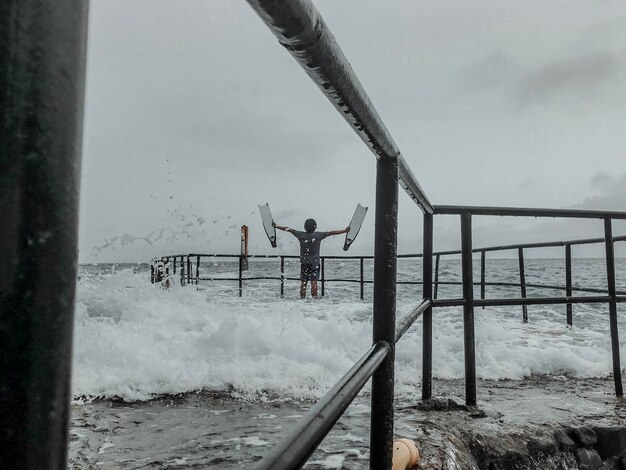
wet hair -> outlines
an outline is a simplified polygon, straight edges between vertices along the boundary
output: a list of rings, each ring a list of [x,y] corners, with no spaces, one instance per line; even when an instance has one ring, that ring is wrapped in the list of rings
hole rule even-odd
[[[304,229],[305,227],[306,232],[314,232],[317,226],[316,221],[313,219],[307,219],[304,224]]]

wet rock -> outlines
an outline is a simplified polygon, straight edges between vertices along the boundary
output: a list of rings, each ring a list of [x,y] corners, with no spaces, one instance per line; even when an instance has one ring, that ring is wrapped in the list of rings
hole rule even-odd
[[[584,427],[570,429],[569,435],[578,446],[587,449],[592,449],[597,442],[597,438],[596,434],[592,429]]]
[[[554,438],[558,447],[560,451],[574,453],[576,449],[576,445],[574,441],[570,438],[564,430],[558,429],[554,434]]]
[[[626,428],[622,427],[599,427],[595,429],[597,437],[597,443],[596,448],[600,456],[604,459],[614,456],[620,455],[626,448]]]
[[[468,411],[468,407],[464,405],[458,404],[455,400],[448,398],[433,398],[421,401],[417,406],[417,409],[421,410],[442,411]]]
[[[553,440],[545,438],[541,438],[539,439],[530,439],[527,443],[527,449],[530,456],[535,456],[543,454],[548,456],[557,452],[557,444]]]
[[[583,448],[578,448],[576,451],[576,459],[578,466],[580,470],[598,470],[603,464],[602,460],[599,454],[594,450],[587,449]]]
[[[607,460],[605,460],[599,470],[620,470],[618,466],[618,458],[617,456],[613,456]]]

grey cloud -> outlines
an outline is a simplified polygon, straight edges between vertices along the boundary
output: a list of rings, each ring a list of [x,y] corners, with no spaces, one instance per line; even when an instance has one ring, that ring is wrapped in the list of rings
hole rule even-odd
[[[606,52],[595,52],[548,64],[530,73],[517,83],[517,93],[520,100],[525,103],[548,99],[564,94],[582,98],[589,95],[593,90],[618,74],[623,66],[624,60]]]
[[[499,87],[503,85],[514,81],[519,72],[519,65],[516,59],[512,56],[499,49],[476,60],[462,68],[459,72],[457,79],[464,91],[483,91]]]
[[[626,211],[626,173],[614,176],[603,172],[599,172],[592,176],[591,180],[591,184],[599,193],[586,198],[574,207],[579,208],[588,209],[609,210]]]

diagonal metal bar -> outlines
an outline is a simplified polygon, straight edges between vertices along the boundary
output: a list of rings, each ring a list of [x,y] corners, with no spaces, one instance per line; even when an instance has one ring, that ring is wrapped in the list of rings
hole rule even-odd
[[[257,470],[284,469],[284,470],[301,468],[362,388],[386,357],[390,350],[390,345],[384,342],[380,342],[373,345],[362,357],[317,404],[313,406],[288,434],[259,462],[253,467]]]
[[[399,321],[396,327],[395,338],[396,344],[406,332],[421,315],[421,314],[431,306],[431,299],[424,299],[420,304]]]
[[[427,213],[433,214],[433,207],[408,166],[349,63],[318,11],[310,0],[247,0],[277,38],[280,44],[286,48],[363,141],[378,158],[387,159],[398,159],[399,167],[399,184],[416,203]]]

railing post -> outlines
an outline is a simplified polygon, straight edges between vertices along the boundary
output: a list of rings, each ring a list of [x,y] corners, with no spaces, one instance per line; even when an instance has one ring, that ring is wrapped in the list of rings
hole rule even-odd
[[[196,280],[195,280],[197,287],[199,284],[199,274],[200,260],[200,256],[197,256],[196,259]]]
[[[185,265],[184,256],[181,256],[180,265],[180,278],[181,286],[184,286],[185,284]]]
[[[242,276],[243,272],[243,255],[239,255],[239,268],[238,273],[239,293],[239,297],[242,297],[243,285],[243,280]]]
[[[435,258],[435,277],[434,284],[433,299],[437,299],[438,294],[439,278],[439,277],[440,255],[438,253]]]
[[[281,298],[284,298],[284,274],[285,258],[281,254],[280,259],[280,270],[281,274],[280,285],[280,294]]]
[[[391,347],[384,361],[374,374],[372,380],[371,403],[370,453],[370,469],[390,469],[392,462],[394,416],[394,376],[397,257],[398,170],[398,160],[394,158],[379,158],[377,162],[376,187],[374,270],[373,307],[373,342],[384,341]]]
[[[485,273],[486,267],[486,255],[485,251],[481,251],[481,299],[485,299],[486,289],[486,277]],[[481,309],[485,309],[484,305]]]
[[[364,258],[361,257],[360,260],[360,300],[362,301],[364,298]]]
[[[83,114],[88,0],[29,1],[9,0],[0,3],[0,216],[2,226],[0,255],[0,469],[66,469],[75,297],[77,267],[78,207],[82,145]]]
[[[604,219],[606,259],[608,291],[611,300],[609,302],[609,310],[613,371],[616,395],[621,397],[623,394],[621,372],[618,328],[615,277],[614,250],[614,244],[612,236],[612,220],[608,217]]]
[[[521,297],[526,299],[526,291],[525,274],[524,255],[523,248],[518,248],[518,252],[519,270],[520,281]],[[528,323],[528,316],[527,305],[522,305],[523,315],[523,323]]]
[[[422,356],[423,360],[422,367],[422,399],[425,400],[432,398],[432,306],[429,306],[423,313],[423,339]],[[431,299],[433,287],[432,282],[433,242],[433,218],[432,214],[425,213],[423,219],[423,299]]]
[[[572,270],[571,249],[571,245],[566,243],[565,248],[565,257],[566,279],[566,297],[572,297]],[[571,303],[567,303],[566,306],[567,321],[567,325],[572,326],[573,324],[573,307]]]
[[[321,296],[323,297],[325,294],[325,261],[324,257],[321,257]]]
[[[461,235],[462,269],[463,297],[464,301],[463,307],[464,323],[464,342],[466,405],[471,406],[476,405],[476,387],[475,354],[474,319],[473,288],[472,243],[472,232],[471,215],[467,214],[461,214]]]
[[[176,265],[177,261],[177,257],[175,255],[173,258],[173,274],[176,274],[177,270],[177,266]]]
[[[187,257],[187,284],[191,284],[192,275],[191,270],[191,259],[188,254]]]

